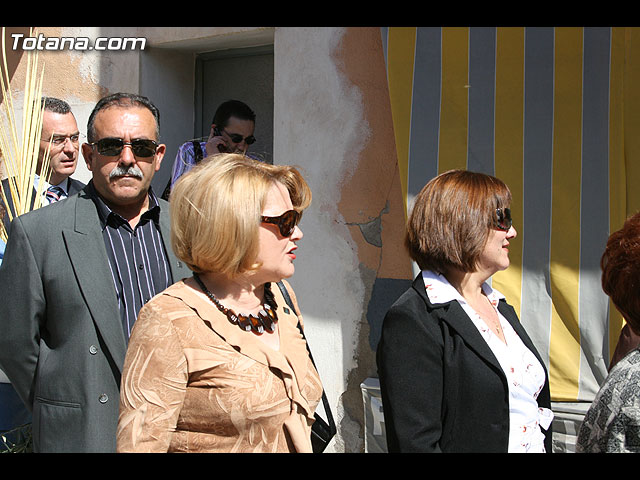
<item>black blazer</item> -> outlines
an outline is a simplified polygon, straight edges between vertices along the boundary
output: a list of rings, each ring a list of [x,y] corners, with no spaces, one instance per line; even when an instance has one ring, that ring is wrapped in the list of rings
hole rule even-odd
[[[391,307],[384,319],[381,338],[377,350],[377,360],[388,448],[389,452],[507,452],[509,431],[509,394],[507,380],[495,356],[461,306],[457,301],[435,305],[431,304],[427,296],[422,276],[418,275],[413,284]],[[550,408],[550,395],[546,367],[510,305],[501,299],[498,308],[526,345],[538,359],[545,370],[546,382],[537,400],[540,407]],[[551,426],[545,433],[545,450],[551,452]]]

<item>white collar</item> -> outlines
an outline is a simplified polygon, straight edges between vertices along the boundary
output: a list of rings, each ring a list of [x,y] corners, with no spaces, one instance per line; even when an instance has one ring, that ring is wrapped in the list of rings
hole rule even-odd
[[[40,180],[40,178],[38,174],[34,174],[34,181],[33,185],[37,190]],[[47,189],[50,185],[47,181],[43,180],[42,179],[44,186],[43,190],[45,193]]]
[[[449,282],[444,275],[438,274],[429,270],[422,270],[422,276],[429,301],[433,304],[444,304],[456,300],[462,303],[467,303],[464,298]],[[485,281],[482,285],[483,292],[494,306],[497,307],[499,300],[506,298],[499,291],[494,289]]]

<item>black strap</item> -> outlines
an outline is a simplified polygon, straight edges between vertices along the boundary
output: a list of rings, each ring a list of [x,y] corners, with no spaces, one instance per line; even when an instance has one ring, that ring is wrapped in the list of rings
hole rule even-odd
[[[194,149],[195,160],[195,164],[197,164],[203,159],[204,155],[199,140],[193,140],[192,142]],[[166,186],[162,193],[161,198],[168,201],[170,196],[172,178],[171,175]]]
[[[166,186],[161,195],[161,198],[164,200],[169,201],[170,194],[171,190],[171,177],[170,177]]]
[[[195,160],[195,164],[197,164],[203,159],[204,155],[203,151],[200,144],[200,141],[196,140],[193,140],[192,143],[194,148]]]
[[[322,399],[327,418],[329,428],[332,435],[334,435],[337,431],[330,407],[325,391],[323,388]],[[296,315],[299,315],[286,288],[282,281],[277,283],[287,304],[289,305]],[[314,367],[317,370],[309,345],[304,334],[304,332],[299,321],[298,322],[297,326],[301,333],[305,341],[310,358]]]

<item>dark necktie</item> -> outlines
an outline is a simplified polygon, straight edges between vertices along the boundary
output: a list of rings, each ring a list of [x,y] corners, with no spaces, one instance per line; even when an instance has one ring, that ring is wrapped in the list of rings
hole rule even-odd
[[[56,202],[62,199],[65,195],[64,191],[61,187],[57,186],[52,186],[47,189],[46,196],[50,203]]]

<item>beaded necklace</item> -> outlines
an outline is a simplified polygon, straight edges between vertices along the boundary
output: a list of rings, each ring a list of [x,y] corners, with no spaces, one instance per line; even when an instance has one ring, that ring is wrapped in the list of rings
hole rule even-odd
[[[244,331],[252,331],[255,335],[260,335],[266,331],[273,334],[278,318],[276,311],[277,306],[272,292],[270,283],[264,284],[264,294],[265,300],[260,311],[257,315],[253,314],[246,315],[242,314],[237,314],[231,309],[224,306],[206,287],[198,275],[194,272],[193,277],[203,291],[212,302],[228,319],[231,323],[236,325]]]

